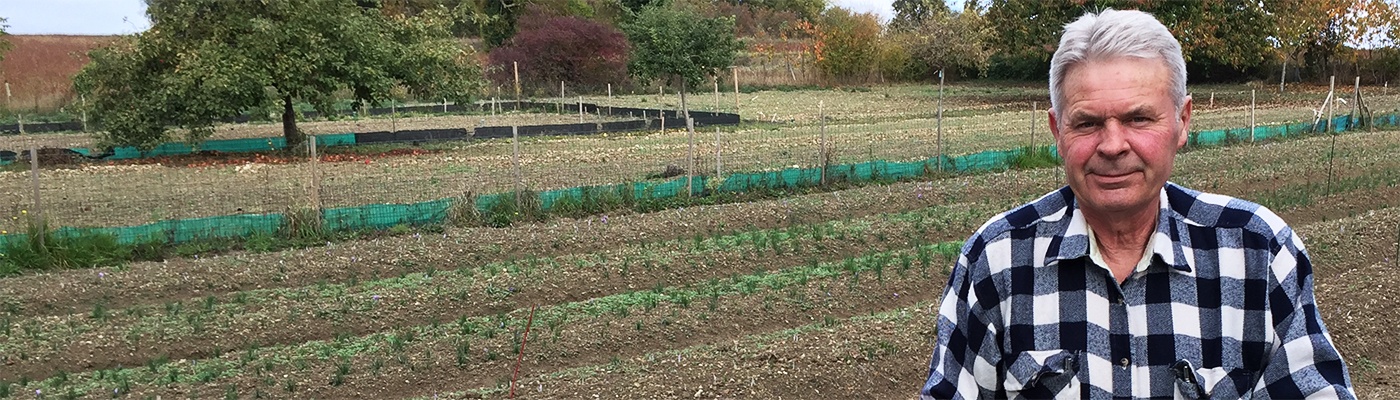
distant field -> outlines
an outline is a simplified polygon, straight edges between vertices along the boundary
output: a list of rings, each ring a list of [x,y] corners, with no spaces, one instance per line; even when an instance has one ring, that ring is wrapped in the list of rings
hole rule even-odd
[[[6,105],[8,109],[24,112],[52,112],[73,102],[75,95],[73,91],[71,79],[88,62],[87,51],[115,42],[117,36],[20,35],[10,35],[3,38],[12,45],[0,61],[0,72],[9,84],[11,97]]]

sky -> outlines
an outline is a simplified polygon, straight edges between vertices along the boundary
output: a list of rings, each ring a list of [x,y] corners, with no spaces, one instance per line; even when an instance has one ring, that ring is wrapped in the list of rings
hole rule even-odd
[[[130,34],[146,30],[150,24],[145,14],[145,4],[143,0],[0,0],[0,18],[5,18],[6,32],[12,34],[44,34],[99,35]]]
[[[100,35],[127,34],[143,31],[151,25],[144,14],[145,5],[143,0],[0,0],[0,18],[7,18],[5,32],[12,34],[45,34]],[[887,21],[893,17],[892,0],[828,0],[831,5],[843,7],[858,12],[870,12],[879,15],[882,21]]]

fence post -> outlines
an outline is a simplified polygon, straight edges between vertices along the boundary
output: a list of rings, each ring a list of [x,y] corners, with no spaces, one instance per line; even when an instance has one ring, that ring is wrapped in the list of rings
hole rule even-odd
[[[448,111],[448,103],[446,98],[443,98],[442,104],[443,108],[443,112],[445,115]]]
[[[391,123],[391,132],[396,132],[396,113],[397,115],[396,107],[396,103],[391,100],[391,111],[390,115]]]
[[[721,106],[721,98],[719,90],[718,81],[717,75],[712,77],[713,78],[714,90],[716,104],[715,111],[718,112]]]
[[[1035,136],[1036,115],[1038,107],[1038,103],[1034,101],[1032,103],[1032,109],[1030,121],[1030,134],[1029,147],[1033,150],[1035,146],[1034,142]]]
[[[583,123],[584,121],[584,112],[582,98],[581,96],[578,96],[578,107],[579,123]]]
[[[824,187],[827,183],[827,171],[829,166],[827,134],[824,112],[824,101],[819,101],[820,140],[819,157],[818,164],[821,169],[819,183]]]
[[[515,175],[515,197],[517,209],[521,206],[521,193],[523,190],[523,178],[520,163],[520,152],[518,136],[518,126],[512,125],[512,132],[513,158],[513,167]]]
[[[43,218],[43,210],[41,201],[40,190],[39,157],[37,150],[37,145],[31,140],[30,147],[30,154],[31,174],[34,196],[33,200],[34,206],[34,211],[31,215],[30,223],[34,226],[42,226],[44,229],[37,234],[40,248],[46,248],[45,239],[45,234],[48,229],[47,222]]]
[[[740,102],[739,98],[740,94],[739,87],[739,83],[737,77],[737,67],[731,67],[733,74],[733,79],[735,98],[735,114],[739,114],[740,106]]]
[[[310,164],[311,172],[310,203],[311,207],[319,213],[322,209],[321,190],[321,185],[319,177],[319,159],[317,151],[317,139],[315,135],[308,135],[308,139],[307,144],[310,157]]]
[[[695,175],[696,164],[695,149],[695,135],[693,118],[686,117],[687,130],[688,134],[689,142],[687,176],[687,197],[693,196],[693,179]]]
[[[1327,113],[1325,126],[1329,135],[1333,128],[1331,124],[1333,118],[1335,114],[1335,75],[1330,77],[1329,100],[1327,103],[1328,108]]]
[[[1331,122],[1333,118],[1335,101],[1328,101],[1327,133],[1331,138],[1331,143],[1329,151],[1326,190],[1327,196],[1331,193],[1330,189],[1332,181],[1332,175],[1334,159],[1336,135],[1332,130]],[[1335,76],[1331,76],[1331,89],[1329,92],[1329,97],[1332,97],[1335,89]]]
[[[1360,104],[1361,106],[1360,87],[1359,85],[1360,81],[1360,77],[1356,75],[1355,79],[1353,109],[1349,118],[1349,127],[1354,129],[1360,116],[1358,111],[1361,111]]]
[[[492,114],[490,115],[495,116],[497,113],[497,99],[496,97],[492,97],[491,102],[491,110]]]
[[[565,82],[561,80],[560,85],[560,95],[558,103],[559,110],[558,113],[562,114],[563,110],[563,104],[565,100]]]
[[[516,106],[516,110],[520,110],[521,96],[521,88],[519,72],[518,67],[518,62],[513,62],[514,80],[515,96]]]
[[[717,126],[715,129],[715,179],[719,179],[722,175],[721,162],[721,145],[720,128]]]
[[[1251,143],[1255,142],[1256,138],[1256,126],[1257,128],[1256,119],[1256,90],[1251,89],[1251,99],[1250,116],[1251,120],[1250,141]]]
[[[937,105],[937,117],[936,140],[937,151],[938,169],[941,173],[943,170],[943,156],[941,135],[942,131],[943,105],[944,79],[944,69],[939,69],[939,95]]]
[[[80,94],[81,108],[81,114],[82,128],[84,132],[88,131],[88,123],[85,96]]]
[[[1215,92],[1211,92],[1209,102],[1209,108],[1214,108],[1214,106]]]

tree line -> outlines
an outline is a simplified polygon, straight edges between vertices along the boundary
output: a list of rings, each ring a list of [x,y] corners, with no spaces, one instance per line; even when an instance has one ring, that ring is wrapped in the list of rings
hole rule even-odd
[[[292,145],[302,142],[295,104],[307,103],[326,115],[346,97],[357,107],[407,99],[474,101],[493,87],[508,87],[518,72],[522,81],[541,83],[565,82],[575,88],[600,88],[608,84],[663,82],[684,92],[727,70],[738,59],[764,52],[794,53],[813,62],[833,84],[925,80],[938,76],[1044,81],[1062,26],[1087,11],[1108,8],[1134,8],[1154,13],[1181,39],[1192,81],[1319,81],[1328,75],[1354,76],[1376,83],[1400,78],[1395,0],[1077,0],[1050,2],[1035,0],[968,0],[955,10],[942,0],[895,0],[892,21],[827,5],[824,0],[269,0],[259,1],[191,0],[146,0],[152,28],[90,53],[91,62],[74,79],[105,145],[150,147],[170,139],[172,132],[185,132],[189,142],[207,138],[218,120],[243,113],[281,115],[285,139]]]

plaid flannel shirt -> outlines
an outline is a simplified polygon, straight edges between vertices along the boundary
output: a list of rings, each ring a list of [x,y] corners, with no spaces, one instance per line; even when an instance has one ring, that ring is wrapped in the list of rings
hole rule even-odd
[[[1321,321],[1314,302],[1312,268],[1300,239],[1278,216],[1262,206],[1226,196],[1198,192],[1169,183],[1161,191],[1161,206],[1152,243],[1151,263],[1119,284],[1106,267],[1090,262],[1087,226],[1068,186],[989,220],[966,243],[943,296],[928,379],[920,393],[925,398],[981,399],[990,398],[1252,398],[1258,399],[1355,398],[1345,364]]]

